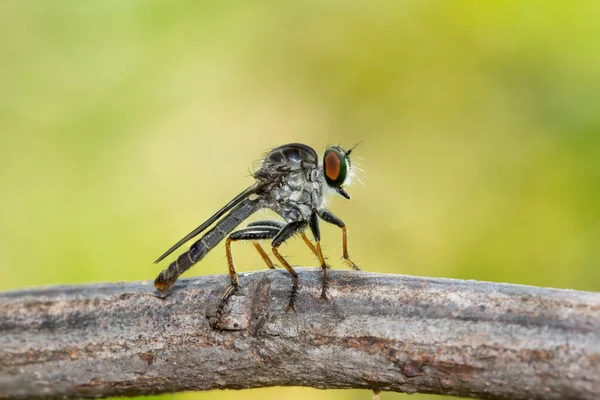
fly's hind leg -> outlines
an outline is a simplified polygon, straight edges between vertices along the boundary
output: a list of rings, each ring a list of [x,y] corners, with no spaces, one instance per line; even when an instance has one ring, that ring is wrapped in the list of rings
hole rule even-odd
[[[347,238],[347,230],[346,226],[343,221],[336,216],[329,210],[323,209],[318,212],[318,216],[325,221],[333,224],[341,228],[343,233],[342,239],[343,253],[343,261],[355,270],[359,271],[360,269],[349,257],[348,253]]]
[[[231,283],[224,294],[217,309],[216,317],[216,327],[219,327],[223,312],[231,296],[236,293],[239,287],[239,278],[235,270],[234,262],[230,244],[234,241],[243,240],[257,241],[256,240],[272,239],[278,234],[279,229],[273,227],[259,226],[241,229],[233,233],[227,238],[225,246],[230,279]]]

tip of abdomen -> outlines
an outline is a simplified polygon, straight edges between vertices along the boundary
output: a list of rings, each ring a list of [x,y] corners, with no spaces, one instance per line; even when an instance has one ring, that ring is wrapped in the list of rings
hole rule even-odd
[[[161,272],[157,278],[155,279],[154,284],[155,288],[160,291],[163,292],[167,291],[174,283],[177,279],[177,277],[175,276],[168,276],[167,271],[166,270]]]

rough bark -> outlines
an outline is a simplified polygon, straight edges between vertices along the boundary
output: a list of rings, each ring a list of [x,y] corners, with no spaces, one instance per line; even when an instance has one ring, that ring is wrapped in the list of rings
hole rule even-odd
[[[386,391],[436,393],[487,398],[534,399],[597,399],[600,392],[600,294],[493,283],[351,272],[330,271],[332,302],[320,302],[320,271],[299,268],[300,289],[297,301],[298,312],[284,312],[291,285],[290,276],[283,270],[241,274],[242,290],[229,302],[222,332],[213,330],[209,324],[229,280],[227,276],[207,276],[179,281],[166,298],[159,298],[149,282],[119,283],[35,289],[0,294],[0,398],[27,398],[125,396],[181,391],[276,386],[309,386],[319,388],[362,388]]]

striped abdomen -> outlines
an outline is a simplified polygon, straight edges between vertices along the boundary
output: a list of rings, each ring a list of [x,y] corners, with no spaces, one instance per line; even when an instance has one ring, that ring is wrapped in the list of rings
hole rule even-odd
[[[240,224],[252,214],[260,208],[258,200],[252,200],[246,199],[233,209],[216,223],[216,225],[191,246],[189,250],[183,253],[163,271],[159,275],[156,279],[154,285],[160,291],[164,292],[174,283],[181,274],[188,270],[191,266],[199,261],[213,248]]]

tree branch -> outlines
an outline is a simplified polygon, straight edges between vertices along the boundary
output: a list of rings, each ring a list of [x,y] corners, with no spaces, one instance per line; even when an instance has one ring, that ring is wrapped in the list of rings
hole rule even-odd
[[[0,293],[0,398],[27,398],[125,396],[192,390],[263,387],[280,385],[322,388],[359,388],[404,392],[440,393],[484,398],[539,399],[596,399],[600,390],[600,294],[493,283],[336,271],[330,271],[332,302],[320,302],[320,271],[300,268],[299,312],[285,312],[292,279],[283,269],[240,275],[242,288],[226,308],[225,331],[214,331],[209,324],[230,278],[223,276],[207,276],[179,281],[166,298],[158,298],[150,282],[122,283],[47,288]]]

